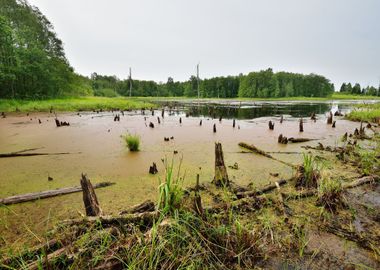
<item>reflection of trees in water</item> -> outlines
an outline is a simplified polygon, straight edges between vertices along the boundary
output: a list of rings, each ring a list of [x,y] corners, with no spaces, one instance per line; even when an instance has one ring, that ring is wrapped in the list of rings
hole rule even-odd
[[[317,114],[323,114],[331,110],[331,105],[326,103],[312,104],[298,104],[260,104],[255,107],[244,108],[224,106],[225,105],[201,105],[200,107],[194,106],[188,106],[187,111],[193,116],[218,117],[222,116],[224,118],[249,119],[270,116],[286,115],[290,115],[294,117],[308,117],[314,112]]]

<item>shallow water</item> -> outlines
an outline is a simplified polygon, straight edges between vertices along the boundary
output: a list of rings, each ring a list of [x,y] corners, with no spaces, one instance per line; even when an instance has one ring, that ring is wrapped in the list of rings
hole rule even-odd
[[[54,115],[42,113],[30,114],[12,114],[0,120],[0,153],[7,153],[32,148],[41,148],[35,152],[55,153],[60,152],[71,152],[67,155],[59,155],[5,158],[0,158],[0,198],[26,193],[73,186],[78,186],[81,173],[87,173],[92,182],[113,181],[116,185],[96,190],[101,206],[106,214],[115,214],[131,205],[150,199],[156,200],[159,179],[164,177],[164,166],[161,160],[174,158],[175,169],[182,162],[181,175],[185,175],[184,186],[194,184],[196,175],[200,173],[201,182],[208,182],[212,180],[214,167],[214,142],[220,141],[223,146],[226,165],[232,165],[237,161],[239,170],[228,169],[229,177],[238,184],[260,186],[276,179],[269,173],[279,173],[281,178],[289,178],[293,173],[291,168],[281,163],[250,153],[241,153],[242,149],[237,145],[241,141],[252,144],[268,152],[297,152],[293,154],[274,153],[275,158],[295,164],[301,161],[302,145],[315,145],[319,142],[334,146],[345,132],[351,132],[360,124],[337,118],[337,127],[333,128],[326,124],[325,112],[338,109],[344,111],[349,110],[352,105],[345,103],[310,103],[289,102],[256,105],[251,103],[235,104],[215,104],[196,107],[191,104],[176,104],[171,114],[167,109],[163,120],[160,111],[156,111],[154,116],[147,110],[143,116],[140,111],[124,113],[119,122],[113,122],[114,112],[96,113],[58,113],[59,121],[70,121],[70,126],[56,128],[54,121]],[[78,211],[84,213],[81,193],[76,193],[7,207],[0,207],[0,230],[2,237],[0,244],[8,246],[16,241],[26,242],[34,240],[43,231],[58,220],[78,216]],[[122,135],[127,133],[138,134],[141,138],[141,151],[134,153],[127,151]],[[303,137],[319,139],[318,141],[296,144],[281,145],[277,143],[277,136],[281,133],[288,137]],[[305,118],[304,133],[298,133],[298,116],[307,117],[311,112],[319,113],[317,122]],[[153,161],[157,164],[159,173],[153,176],[148,174],[148,170]],[[275,121],[275,128],[272,132],[268,128],[268,120]],[[29,238],[21,238],[17,234],[26,232]],[[280,125],[278,117],[285,114],[284,122]],[[237,119],[236,128],[232,128],[232,117]],[[174,140],[165,143],[164,138],[174,136]],[[214,122],[217,127],[217,133],[212,132]],[[148,123],[153,121],[155,128],[149,128]],[[219,115],[223,115],[223,120],[219,123]],[[161,125],[157,121],[157,116],[161,117]],[[53,177],[54,181],[48,181],[48,176]],[[198,126],[201,118],[204,125]],[[178,151],[177,155],[172,154],[174,150]],[[217,119],[211,119],[214,113]],[[182,124],[178,123],[181,116]]]

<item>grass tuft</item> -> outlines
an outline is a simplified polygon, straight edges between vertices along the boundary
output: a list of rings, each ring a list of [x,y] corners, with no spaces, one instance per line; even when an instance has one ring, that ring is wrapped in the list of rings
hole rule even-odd
[[[136,152],[140,150],[140,137],[138,135],[134,135],[128,134],[124,137],[125,139],[125,141],[129,150],[133,152]]]

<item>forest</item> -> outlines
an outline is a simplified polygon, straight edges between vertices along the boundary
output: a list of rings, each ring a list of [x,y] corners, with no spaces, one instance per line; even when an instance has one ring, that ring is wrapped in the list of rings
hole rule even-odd
[[[151,80],[138,80],[131,78],[122,80],[114,76],[101,75],[94,72],[89,78],[76,73],[69,63],[65,55],[62,41],[58,38],[50,21],[41,13],[37,7],[32,6],[25,0],[0,0],[0,98],[25,99],[41,99],[63,97],[90,96],[103,96],[107,97],[122,96],[154,96],[193,97],[198,96],[198,86],[200,97],[205,98],[268,98],[291,97],[328,97],[335,91],[334,86],[326,77],[315,74],[302,74],[286,72],[275,72],[270,68],[256,72],[232,76],[198,79],[193,75],[185,82],[175,81],[171,76],[164,82],[157,83]],[[359,84],[353,85],[344,83],[340,89],[340,92],[359,95],[379,95],[380,91],[374,87],[361,88]]]

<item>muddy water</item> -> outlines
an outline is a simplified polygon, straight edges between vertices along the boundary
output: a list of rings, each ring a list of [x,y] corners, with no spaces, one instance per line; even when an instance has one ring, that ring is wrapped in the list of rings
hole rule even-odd
[[[239,170],[228,169],[229,177],[238,184],[246,185],[250,183],[258,187],[276,179],[269,173],[279,173],[281,178],[288,178],[293,174],[292,169],[281,163],[251,153],[241,153],[238,143],[242,141],[253,144],[268,152],[297,152],[293,154],[273,153],[276,158],[295,164],[301,162],[302,145],[316,145],[318,141],[324,144],[335,145],[346,131],[351,132],[360,124],[338,118],[336,129],[327,125],[324,113],[337,105],[324,103],[316,106],[320,107],[317,123],[306,119],[303,134],[298,131],[298,119],[287,113],[283,123],[279,123],[278,111],[273,111],[271,116],[255,118],[240,111],[234,107],[229,113],[234,110],[241,115],[236,123],[236,127],[232,129],[232,119],[212,119],[208,114],[206,106],[194,116],[194,109],[185,106],[185,110],[190,111],[192,116],[186,117],[184,111],[180,110],[172,114],[167,113],[158,125],[157,116],[161,116],[161,111],[156,111],[154,117],[147,111],[144,116],[139,112],[130,112],[121,117],[120,122],[113,122],[113,113],[59,113],[58,119],[70,122],[70,126],[56,128],[53,114],[14,114],[0,120],[0,154],[32,148],[40,148],[36,152],[52,153],[71,152],[66,155],[59,155],[5,158],[0,158],[0,198],[26,193],[79,185],[80,173],[87,173],[92,182],[111,181],[117,184],[113,186],[96,190],[101,206],[106,214],[115,214],[129,206],[147,199],[156,199],[159,180],[164,178],[164,167],[161,159],[173,159],[176,169],[182,159],[181,175],[185,176],[184,186],[194,184],[196,174],[200,173],[202,183],[212,181],[214,160],[214,142],[218,141],[222,142],[226,165],[232,165],[237,161]],[[78,212],[83,212],[82,197],[79,193],[6,207],[0,207],[0,243],[3,247],[34,242],[40,238],[43,231],[59,220],[79,216]],[[129,152],[122,137],[126,133],[138,134],[141,138],[141,151],[136,153]],[[289,137],[303,137],[319,139],[308,143],[281,145],[277,144],[277,137],[281,133]],[[152,162],[157,162],[159,173],[153,176],[147,173]],[[274,132],[268,129],[268,120],[276,121]],[[172,136],[173,140],[165,143],[164,138]],[[155,128],[149,128],[148,123],[153,121]],[[212,131],[214,122],[218,132]],[[218,112],[225,112],[219,105]],[[198,126],[201,118],[204,125]],[[48,181],[48,176],[52,177],[54,181]],[[179,154],[173,155],[175,149]],[[178,123],[181,116],[182,124]],[[39,118],[43,123],[38,123]]]

